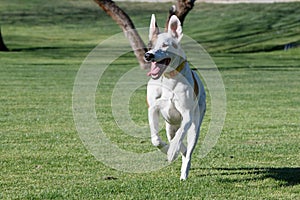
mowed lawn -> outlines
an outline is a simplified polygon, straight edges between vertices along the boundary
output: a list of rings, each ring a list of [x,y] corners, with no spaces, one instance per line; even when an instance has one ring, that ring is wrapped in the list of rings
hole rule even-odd
[[[79,137],[73,117],[72,98],[74,84],[77,73],[89,52],[101,42],[113,35],[119,33],[120,29],[93,1],[67,0],[42,1],[38,0],[5,0],[0,2],[0,25],[4,40],[10,51],[0,53],[0,161],[1,165],[0,182],[0,199],[294,199],[300,199],[300,136],[300,3],[252,4],[220,5],[198,3],[187,17],[184,26],[184,33],[201,44],[212,57],[222,75],[227,99],[226,120],[217,144],[205,158],[199,159],[200,145],[196,148],[189,179],[183,183],[179,181],[181,159],[157,171],[146,173],[129,173],[113,169],[99,161],[88,151]],[[140,153],[156,151],[149,138],[138,138],[127,134],[118,127],[112,114],[111,97],[116,83],[125,73],[138,65],[132,52],[124,55],[111,64],[99,82],[95,98],[98,119],[111,142],[125,150]],[[155,12],[160,26],[164,25],[170,3],[118,3],[131,17],[137,28],[148,27],[150,15]],[[145,100],[145,85],[135,91],[129,103],[130,112],[133,120],[138,124],[147,125],[147,106]],[[211,113],[209,91],[208,92],[208,112],[203,124],[203,135],[208,130]]]

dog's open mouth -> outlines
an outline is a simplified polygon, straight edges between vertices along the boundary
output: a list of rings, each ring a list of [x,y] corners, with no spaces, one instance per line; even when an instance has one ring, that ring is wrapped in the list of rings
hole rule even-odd
[[[170,64],[171,60],[170,58],[166,58],[158,62],[152,62],[151,64],[151,68],[147,75],[152,77],[154,79],[158,79],[163,73],[168,66]]]

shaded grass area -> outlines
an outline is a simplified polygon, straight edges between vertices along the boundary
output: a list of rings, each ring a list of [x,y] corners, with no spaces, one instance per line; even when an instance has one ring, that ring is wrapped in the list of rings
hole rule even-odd
[[[278,50],[283,50],[285,45],[290,44],[299,44],[300,40],[298,35],[299,29],[299,17],[295,14],[299,8],[299,3],[292,3],[290,4],[239,4],[227,6],[217,5],[210,5],[198,11],[199,15],[198,21],[200,21],[199,31],[192,33],[199,35],[199,42],[209,42],[211,47],[214,47],[213,52],[241,53],[264,52]],[[213,15],[210,15],[211,18],[200,17],[206,15],[206,12],[210,12],[214,10]],[[191,28],[196,20],[190,20]],[[215,30],[213,34],[211,34],[211,30]],[[211,21],[214,21],[212,25]]]
[[[84,146],[79,137],[74,124],[72,109],[72,93],[75,77],[82,62],[88,54],[99,42],[120,31],[119,27],[92,2],[63,0],[50,2],[34,0],[27,1],[12,0],[0,2],[0,25],[5,42],[11,51],[7,53],[0,53],[0,135],[1,139],[0,154],[1,169],[0,178],[0,198],[7,199],[298,199],[300,195],[299,191],[300,163],[299,157],[300,73],[299,27],[300,23],[298,13],[300,3],[270,4],[245,4],[229,5],[197,4],[185,20],[184,33],[196,40],[207,49],[219,68],[225,85],[227,98],[227,116],[219,142],[206,158],[199,159],[199,145],[195,151],[190,177],[187,182],[179,182],[180,160],[158,171],[142,174],[127,173],[115,170],[96,160]],[[110,140],[123,149],[139,153],[154,151],[149,138],[136,138],[126,134],[118,127],[112,115],[111,104],[111,95],[115,84],[122,75],[137,65],[133,53],[128,53],[115,61],[105,72],[99,83],[96,95],[97,116]],[[156,13],[160,27],[164,23],[170,4],[134,3],[119,3],[128,12],[137,27],[148,26],[151,13]],[[133,95],[130,104],[130,110],[133,120],[139,124],[147,124],[147,108],[145,100],[145,87],[141,87]],[[208,130],[210,111],[210,106],[203,125],[203,134]],[[284,50],[286,44],[295,44],[289,49]]]

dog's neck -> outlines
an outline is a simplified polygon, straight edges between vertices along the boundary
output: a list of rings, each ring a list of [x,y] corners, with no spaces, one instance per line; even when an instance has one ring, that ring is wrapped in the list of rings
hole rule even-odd
[[[169,72],[166,72],[162,75],[167,78],[172,78],[176,76],[183,70],[185,66],[187,61],[185,59],[176,69]]]

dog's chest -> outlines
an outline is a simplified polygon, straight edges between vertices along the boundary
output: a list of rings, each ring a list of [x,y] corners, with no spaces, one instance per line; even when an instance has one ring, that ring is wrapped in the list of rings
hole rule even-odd
[[[160,110],[162,115],[165,120],[169,123],[173,125],[179,125],[181,123],[182,119],[182,117],[180,113],[176,108],[174,102],[171,101],[171,100],[167,100],[165,101],[161,101],[162,105],[161,103]]]
[[[176,97],[176,95],[171,91],[166,90],[162,90],[162,95],[158,102],[160,110],[161,113],[164,119],[169,123],[173,125],[178,125],[181,123],[182,119],[182,117],[180,113],[176,107],[176,102],[179,101]]]

